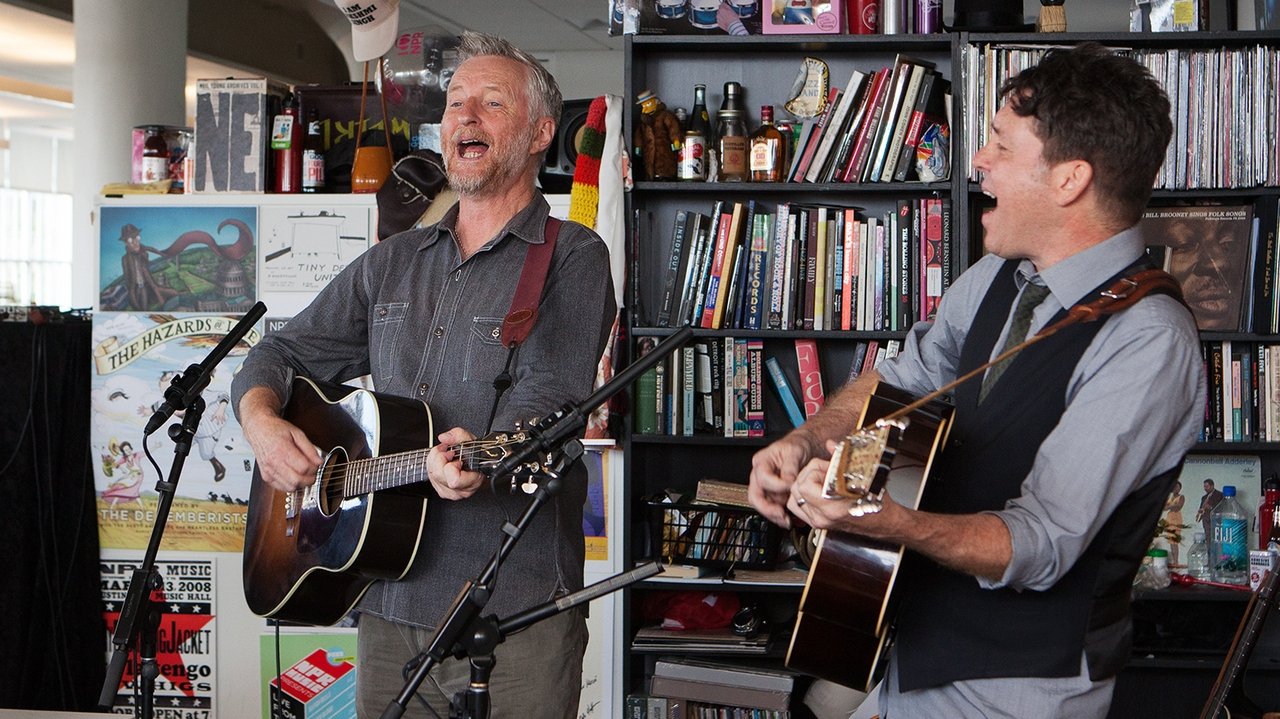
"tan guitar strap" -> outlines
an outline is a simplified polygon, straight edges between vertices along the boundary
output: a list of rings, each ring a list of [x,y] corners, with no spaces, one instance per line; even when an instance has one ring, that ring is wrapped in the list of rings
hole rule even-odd
[[[1067,311],[1067,316],[1057,322],[1045,327],[1036,334],[948,384],[889,415],[883,419],[896,419],[907,415],[937,397],[982,374],[986,369],[1015,355],[1030,346],[1043,340],[1076,323],[1094,321],[1104,316],[1116,313],[1128,308],[1152,292],[1168,294],[1185,306],[1179,282],[1168,273],[1159,269],[1142,269],[1113,283],[1110,287],[1100,291],[1092,301],[1075,305]]]

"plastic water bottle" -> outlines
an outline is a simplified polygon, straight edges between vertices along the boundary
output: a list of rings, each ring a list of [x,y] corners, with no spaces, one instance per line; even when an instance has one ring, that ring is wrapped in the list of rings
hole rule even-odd
[[[1211,525],[1215,552],[1213,558],[1213,577],[1215,581],[1248,586],[1249,564],[1247,535],[1250,518],[1236,498],[1236,488],[1232,485],[1225,485],[1222,490],[1223,498],[1211,512]]]
[[[1194,541],[1187,555],[1187,572],[1192,578],[1208,580],[1212,579],[1209,550],[1203,532],[1195,532]]]

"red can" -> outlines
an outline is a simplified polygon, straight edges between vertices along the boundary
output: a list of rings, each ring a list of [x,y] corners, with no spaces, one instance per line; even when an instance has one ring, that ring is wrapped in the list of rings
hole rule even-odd
[[[879,26],[879,0],[846,0],[846,9],[848,34],[877,34]]]

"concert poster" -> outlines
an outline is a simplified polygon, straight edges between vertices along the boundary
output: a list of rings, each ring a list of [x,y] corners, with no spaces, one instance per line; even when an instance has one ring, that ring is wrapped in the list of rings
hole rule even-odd
[[[90,435],[99,517],[100,542],[103,548],[141,549],[147,547],[156,517],[156,483],[170,474],[175,456],[174,445],[166,429],[185,420],[185,412],[180,410],[144,441],[143,429],[160,405],[175,376],[194,364],[200,364],[240,319],[237,315],[98,312],[93,318]],[[252,453],[230,406],[230,383],[248,350],[261,336],[253,330],[218,363],[202,396],[206,406],[179,475],[174,499],[164,530],[162,549],[226,552],[242,552],[253,461]],[[148,448],[159,470],[144,454]]]
[[[212,719],[217,716],[215,702],[218,681],[216,653],[217,618],[215,559],[156,560],[155,566],[163,580],[163,588],[152,592],[152,598],[162,608],[156,634],[156,667],[159,673],[153,685],[154,715],[157,719]],[[103,557],[100,564],[104,616],[109,634],[107,648],[108,657],[116,650],[112,640],[135,570],[142,565],[140,557],[127,559]],[[140,696],[137,684],[138,652],[131,649],[111,711],[116,714],[134,715]]]
[[[101,206],[99,240],[99,311],[245,312],[256,302],[257,208],[187,206],[176,207],[126,206]]]
[[[372,234],[369,207],[355,205],[313,206],[305,207],[268,205],[260,208],[259,298],[268,306],[274,316],[291,317],[307,306],[317,293],[347,265],[368,249]]]

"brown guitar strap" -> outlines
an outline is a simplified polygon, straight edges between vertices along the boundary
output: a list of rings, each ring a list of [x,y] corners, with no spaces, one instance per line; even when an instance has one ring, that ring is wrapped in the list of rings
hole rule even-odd
[[[509,348],[526,340],[537,318],[538,306],[562,223],[560,219],[548,215],[544,231],[545,243],[529,246],[522,271],[509,312],[504,319],[501,331],[502,345]]]
[[[494,380],[495,396],[488,422],[486,432],[491,431],[500,398],[511,385],[510,367],[517,347],[528,337],[537,319],[540,300],[556,245],[557,239],[563,223],[560,219],[548,215],[544,229],[544,243],[529,245],[510,309],[503,321],[500,336],[502,345],[508,348],[508,356],[503,370]]]
[[[1152,292],[1168,294],[1184,304],[1180,284],[1171,274],[1159,269],[1143,269],[1119,280],[1100,292],[1093,301],[1074,305],[1062,320],[1043,328],[1040,332],[948,384],[889,415],[883,419],[896,419],[907,415],[926,404],[931,400],[982,374],[986,369],[1015,355],[1026,348],[1051,336],[1064,328],[1077,323],[1094,321],[1104,316],[1116,313],[1128,308]]]

